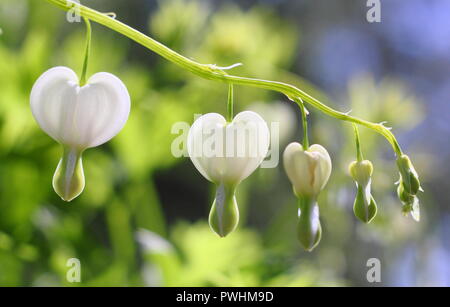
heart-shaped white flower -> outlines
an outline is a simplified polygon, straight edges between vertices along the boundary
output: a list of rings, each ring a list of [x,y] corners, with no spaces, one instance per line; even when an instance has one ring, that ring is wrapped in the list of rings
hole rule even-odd
[[[66,67],[54,67],[43,73],[34,84],[31,93],[30,103],[32,112],[36,120],[42,129],[55,140],[62,144],[83,150],[87,148],[98,146],[108,141],[122,129],[128,118],[130,107],[130,99],[127,89],[120,79],[109,73],[103,72],[97,73],[90,77],[86,85],[80,87],[77,75],[70,69]]]
[[[293,186],[294,192],[297,196],[306,196],[316,198],[319,193],[325,186],[330,176],[332,167],[330,156],[325,148],[320,145],[315,144],[304,150],[302,145],[296,142],[292,142],[286,148],[283,157],[285,171]]]
[[[109,73],[103,72],[97,73],[90,77],[86,85],[80,87],[77,75],[70,69],[66,67],[55,67],[43,73],[34,84],[30,97],[30,102],[32,113],[40,127],[50,136],[64,146],[64,154],[58,165],[53,181],[55,191],[65,200],[70,201],[81,193],[84,187],[84,178],[81,159],[81,154],[85,149],[101,145],[111,139],[122,129],[128,118],[130,107],[130,99],[127,89],[120,79]]]
[[[205,178],[217,185],[216,196],[209,217],[210,227],[220,236],[225,236],[236,228],[239,217],[238,209],[235,197],[235,190],[238,184],[256,170],[267,154],[270,140],[270,135],[268,127],[264,120],[256,112],[245,111],[236,115],[232,122],[228,123],[222,115],[215,113],[205,114],[196,120],[189,131],[187,145],[189,155],[194,165]]]
[[[227,123],[226,119],[222,115],[215,113],[209,113],[202,116],[197,119],[192,126],[189,132],[187,146],[189,155],[194,165],[205,178],[214,183],[219,184],[233,185],[235,186],[251,174],[261,163],[267,154],[268,150],[270,137],[269,130],[265,121],[257,113],[250,111],[245,111],[236,115],[231,123]]]

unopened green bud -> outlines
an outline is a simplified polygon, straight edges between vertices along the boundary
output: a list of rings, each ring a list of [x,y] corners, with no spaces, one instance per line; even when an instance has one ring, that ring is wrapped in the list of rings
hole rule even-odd
[[[401,183],[404,187],[405,191],[412,195],[416,195],[419,190],[421,189],[418,175],[411,162],[407,155],[403,154],[397,160],[397,165],[400,173],[401,179]]]
[[[239,213],[237,204],[235,196],[235,187],[229,187],[223,184],[220,184],[217,189],[216,196],[210,211],[209,218],[209,224],[212,230],[216,233],[221,237],[224,237],[233,231],[234,231],[238,224],[239,220]]]
[[[364,160],[362,161],[353,161],[349,166],[349,172],[353,179],[361,185],[364,186],[368,184],[372,175],[373,171],[373,167],[372,163],[368,160]]]
[[[357,184],[358,188],[353,208],[355,216],[359,219],[365,223],[370,223],[377,214],[377,206],[375,201],[373,197],[370,192],[370,185],[367,185],[365,189],[361,185]]]
[[[312,198],[304,197],[299,197],[299,218],[297,228],[298,239],[305,250],[311,251],[317,246],[321,239],[321,235],[322,231],[320,222],[319,217],[319,208],[316,200]]]
[[[370,223],[376,215],[377,211],[377,206],[375,201],[371,193],[371,178],[373,171],[373,167],[372,163],[368,160],[361,161],[356,161],[352,162],[349,166],[349,172],[352,177],[355,181],[357,186],[357,192],[354,203],[353,210],[356,217],[365,223]]]
[[[82,151],[72,148],[64,147],[63,156],[59,162],[53,177],[53,187],[56,193],[65,201],[70,201],[80,195],[83,190],[85,185],[85,181],[82,163]]]

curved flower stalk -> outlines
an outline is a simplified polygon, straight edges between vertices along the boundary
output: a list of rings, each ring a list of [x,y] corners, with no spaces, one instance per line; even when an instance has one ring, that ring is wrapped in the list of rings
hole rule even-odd
[[[224,237],[236,228],[239,218],[239,213],[235,195],[235,191],[240,182],[256,170],[266,156],[268,151],[270,134],[266,123],[256,112],[245,111],[236,115],[230,123],[222,115],[215,113],[208,113],[198,118],[190,128],[187,145],[189,156],[197,170],[208,180],[216,184],[216,195],[210,213],[209,218],[210,228],[220,236]]]
[[[319,209],[317,201],[317,197],[325,186],[331,174],[332,166],[330,157],[326,149],[322,145],[315,144],[305,149],[301,144],[294,142],[286,147],[283,156],[284,167],[287,175],[293,186],[293,190],[298,199],[299,208],[298,212],[299,216],[298,227],[298,237],[300,242],[305,249],[309,251],[313,250],[317,245],[321,238],[321,227],[319,217]]]
[[[76,197],[83,191],[85,184],[84,174],[82,164],[82,153],[88,148],[99,146],[112,138],[122,129],[128,118],[130,110],[130,99],[127,89],[120,79],[109,73],[103,72],[97,73],[90,77],[85,85],[80,86],[77,74],[67,67],[54,67],[43,73],[34,84],[31,92],[30,103],[33,116],[41,128],[51,137],[63,146],[63,155],[58,164],[53,179],[53,186],[56,193],[65,201],[70,201]]]

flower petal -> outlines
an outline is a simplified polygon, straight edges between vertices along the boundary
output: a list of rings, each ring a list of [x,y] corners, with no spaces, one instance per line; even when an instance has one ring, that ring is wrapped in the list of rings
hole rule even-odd
[[[43,73],[34,84],[30,96],[30,103],[32,114],[41,128],[50,136],[57,141],[62,142],[65,137],[71,132],[66,129],[65,123],[68,115],[67,106],[74,105],[76,100],[76,89],[78,86],[78,77],[72,70],[66,67],[54,67]]]
[[[318,144],[314,144],[309,147],[308,151],[311,152],[315,152],[320,154],[320,162],[318,165],[317,172],[317,176],[320,176],[320,190],[322,190],[325,186],[328,181],[331,174],[332,168],[332,164],[331,159],[327,150],[322,146]]]
[[[96,147],[108,141],[120,132],[127,120],[130,112],[130,98],[127,89],[121,80],[112,74],[104,72],[94,74],[88,81],[88,84],[80,89],[78,105],[80,112],[76,114],[77,127],[79,131],[80,140],[89,145],[88,147]]]

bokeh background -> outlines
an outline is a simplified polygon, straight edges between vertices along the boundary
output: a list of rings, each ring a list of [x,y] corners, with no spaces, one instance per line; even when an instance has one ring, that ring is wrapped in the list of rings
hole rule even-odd
[[[323,228],[322,243],[311,253],[304,252],[296,240],[296,202],[282,167],[258,170],[240,185],[237,196],[242,216],[238,230],[222,240],[210,231],[206,221],[215,189],[196,170],[188,158],[176,158],[171,155],[171,144],[177,135],[171,133],[172,124],[181,121],[192,123],[195,114],[226,111],[227,85],[201,79],[186,72],[126,38],[99,25],[93,24],[93,44],[89,72],[108,71],[120,77],[127,85],[132,98],[132,109],[128,123],[119,135],[108,143],[85,153],[84,162],[87,185],[82,195],[70,203],[63,202],[52,190],[51,179],[61,153],[61,147],[41,131],[32,117],[29,106],[29,91],[40,74],[52,66],[65,65],[80,73],[84,49],[84,24],[66,22],[64,12],[42,0],[1,0],[0,9],[0,286],[312,286],[354,285],[361,286],[450,286],[450,216],[449,212],[450,144],[450,0],[382,0],[381,23],[367,23],[366,0],[260,0],[236,1],[142,0],[126,1],[86,0],[81,2],[104,12],[116,12],[119,19],[199,62],[226,66],[240,61],[245,65],[232,70],[234,74],[289,82],[316,96],[335,108],[375,122],[387,121],[419,171],[425,193],[420,194],[422,218],[420,224],[402,215],[394,184],[398,178],[393,151],[384,139],[368,129],[360,129],[365,157],[374,162],[373,193],[379,207],[378,215],[370,225],[364,225],[353,216],[352,206],[356,188],[347,173],[348,163],[356,158],[351,125],[330,118],[311,108],[311,141],[328,147],[334,166],[333,174],[319,201]],[[281,121],[280,152],[290,141],[301,140],[300,113],[286,98],[272,92],[236,86],[235,106],[237,110],[256,109],[269,121]],[[372,284],[366,280],[368,258],[380,258],[382,283]],[[66,280],[68,258],[79,258],[82,283],[74,284]]]

